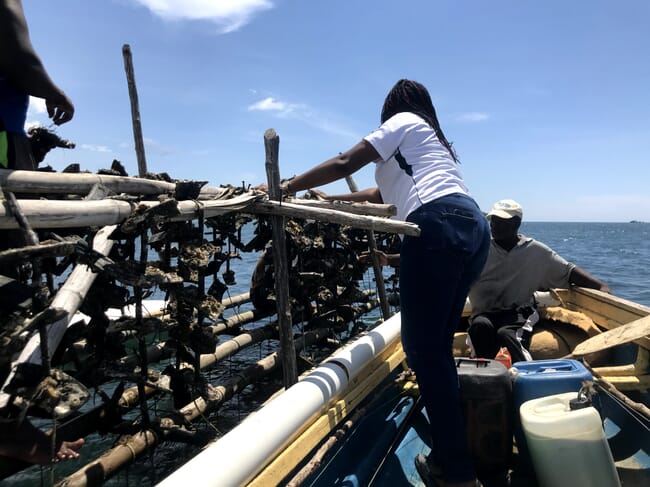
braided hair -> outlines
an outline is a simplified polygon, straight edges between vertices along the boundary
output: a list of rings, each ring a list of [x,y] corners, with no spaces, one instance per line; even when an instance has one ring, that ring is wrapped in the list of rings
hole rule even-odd
[[[436,135],[443,145],[449,152],[452,158],[456,163],[460,162],[451,144],[447,140],[440,127],[432,101],[428,91],[423,85],[415,81],[406,79],[401,79],[395,84],[386,97],[381,114],[381,124],[396,114],[402,112],[412,112],[423,118],[434,131]]]

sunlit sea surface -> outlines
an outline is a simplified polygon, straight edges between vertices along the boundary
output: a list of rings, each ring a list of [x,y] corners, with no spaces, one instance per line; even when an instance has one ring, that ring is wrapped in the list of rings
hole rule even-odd
[[[521,229],[522,233],[545,243],[568,260],[573,262],[608,284],[615,295],[650,307],[650,223],[566,223],[524,222]],[[147,455],[103,484],[107,486],[133,486],[142,487],[154,485],[194,454],[194,448],[178,443],[160,446],[153,455]],[[0,483],[3,486],[31,486],[50,485],[50,479],[60,480],[94,459],[113,444],[115,438],[91,435],[81,452],[83,456],[77,461],[62,462],[55,467],[52,473],[48,467],[32,467]],[[220,409],[216,416],[210,418],[217,428],[229,429],[246,415],[246,411],[254,410],[275,386],[270,380],[256,385],[250,386]],[[230,288],[230,294],[235,295],[247,292],[252,271],[258,258],[257,253],[242,254],[242,260],[233,261],[232,268],[236,272],[237,284]],[[250,348],[245,353],[257,360],[267,355],[271,350],[269,343]],[[234,358],[227,363],[230,372],[236,372],[241,359]],[[220,371],[209,378],[212,383],[218,383],[225,379]],[[172,407],[163,401],[157,405],[157,415]],[[367,315],[367,320],[372,321],[379,318],[379,310]],[[368,276],[365,285],[371,285],[372,278]],[[205,422],[202,428],[209,429],[214,428]],[[251,446],[257,440],[251,437]]]
[[[573,262],[608,284],[613,294],[650,307],[650,223],[565,223],[523,222],[521,232],[545,243],[566,259]]]

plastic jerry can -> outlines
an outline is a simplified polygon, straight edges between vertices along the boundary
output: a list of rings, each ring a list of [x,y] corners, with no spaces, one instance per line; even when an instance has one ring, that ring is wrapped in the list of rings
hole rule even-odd
[[[473,458],[478,477],[485,487],[496,487],[505,486],[512,452],[512,383],[507,369],[500,363],[494,360],[461,358],[456,358],[456,363],[460,386],[461,402],[467,430],[469,448]]]
[[[529,400],[566,392],[574,392],[576,395],[581,388],[583,382],[593,380],[591,372],[579,361],[567,359],[555,359],[520,362],[514,362],[511,371],[513,379],[513,404],[514,412],[513,429],[518,452],[518,460],[519,468],[526,470],[532,468],[525,437],[522,430],[519,412],[521,405]]]
[[[600,415],[587,398],[580,397],[575,393],[563,393],[531,400],[524,403],[520,409],[521,422],[540,487],[621,487],[614,461],[604,431]]]

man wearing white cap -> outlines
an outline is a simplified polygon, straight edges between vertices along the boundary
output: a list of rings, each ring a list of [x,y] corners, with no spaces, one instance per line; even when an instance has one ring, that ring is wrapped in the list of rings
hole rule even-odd
[[[472,307],[472,315],[468,332],[477,357],[494,358],[501,346],[507,347],[514,362],[532,359],[528,351],[533,326],[540,319],[535,306],[534,291],[555,288],[568,288],[571,284],[610,292],[607,285],[574,264],[567,261],[543,243],[518,233],[523,214],[522,206],[514,200],[507,199],[496,202],[487,215],[490,224],[492,236],[488,258],[481,275],[470,290],[469,297]]]

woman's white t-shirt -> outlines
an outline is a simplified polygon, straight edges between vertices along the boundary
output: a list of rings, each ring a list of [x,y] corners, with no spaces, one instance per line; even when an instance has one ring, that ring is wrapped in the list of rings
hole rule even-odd
[[[396,205],[397,211],[396,219],[403,220],[413,211],[422,205],[446,195],[454,193],[470,194],[463,181],[461,173],[446,147],[442,145],[434,131],[420,116],[410,112],[401,112],[390,118],[376,130],[364,138],[380,154],[380,159],[376,160],[375,179],[385,203]]]

